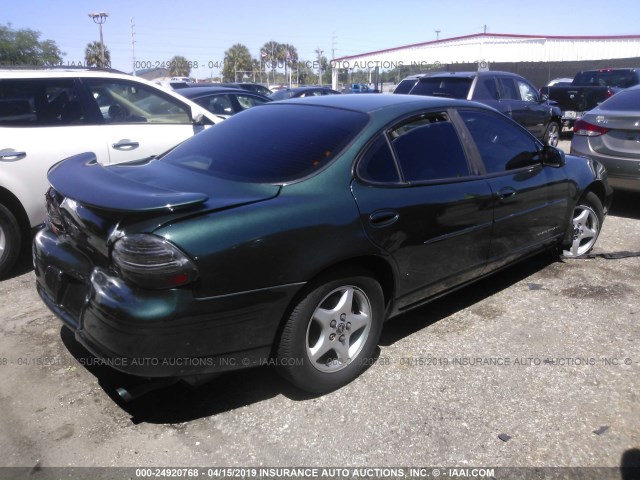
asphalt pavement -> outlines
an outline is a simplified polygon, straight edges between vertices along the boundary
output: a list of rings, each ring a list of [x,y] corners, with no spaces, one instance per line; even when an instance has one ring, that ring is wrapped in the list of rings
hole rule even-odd
[[[293,467],[434,466],[483,467],[616,467],[638,457],[640,442],[640,257],[563,260],[545,253],[385,324],[377,361],[352,384],[325,396],[308,396],[293,389],[268,366],[227,374],[195,390],[179,383],[125,404],[114,389],[135,384],[135,380],[96,363],[37,297],[29,258],[24,259],[13,277],[0,282],[0,466],[28,467],[33,475],[50,466]],[[593,253],[640,252],[640,195],[618,194]]]

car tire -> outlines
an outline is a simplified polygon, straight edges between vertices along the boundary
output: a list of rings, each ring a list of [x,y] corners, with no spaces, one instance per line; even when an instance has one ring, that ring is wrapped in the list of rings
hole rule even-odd
[[[550,122],[546,130],[544,137],[544,144],[550,146],[557,147],[559,141],[561,129],[559,124],[555,122]]]
[[[373,363],[373,359],[382,328],[384,313],[384,297],[379,283],[370,276],[362,272],[344,273],[339,275],[325,276],[311,283],[298,298],[284,326],[277,350],[277,362],[279,373],[301,390],[316,394],[328,393],[349,383]]]
[[[604,212],[602,203],[598,197],[593,192],[589,192],[575,206],[563,248],[563,255],[566,257],[578,257],[587,254],[593,247],[598,237],[601,230],[604,217]]]
[[[21,240],[20,228],[13,214],[4,205],[0,204],[0,278],[5,277],[14,265],[20,254]]]

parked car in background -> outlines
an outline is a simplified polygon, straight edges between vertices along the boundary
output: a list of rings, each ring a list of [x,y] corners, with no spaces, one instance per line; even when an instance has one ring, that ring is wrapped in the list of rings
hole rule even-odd
[[[181,90],[177,92],[213,113],[223,118],[227,118],[230,116],[257,105],[272,101],[270,98],[243,89],[223,87],[192,87],[188,89]]]
[[[365,84],[356,83],[352,83],[349,87],[345,92],[346,93],[381,93],[376,89]]]
[[[629,190],[640,191],[640,86],[635,86],[622,91],[616,94],[585,114],[575,122],[573,129],[573,136],[571,144],[571,153],[597,160],[605,166],[608,172],[610,184],[615,188]]]
[[[78,69],[69,70],[55,69],[28,70],[24,69],[0,69],[0,277],[6,275],[18,257],[21,250],[31,240],[31,231],[45,220],[44,194],[48,187],[46,173],[52,165],[64,158],[77,153],[88,151],[94,152],[98,162],[105,164],[116,163],[160,154],[210,125],[221,120],[199,106],[169,91],[138,77],[98,70]],[[81,177],[73,180],[82,183]]]
[[[319,96],[340,94],[341,93],[328,87],[312,86],[305,86],[303,87],[287,88],[281,89],[273,93],[269,96],[273,101],[299,97]]]
[[[491,106],[518,122],[547,145],[556,146],[560,135],[561,112],[558,107],[541,98],[533,85],[520,75],[498,71],[480,71],[478,72],[444,72],[413,75],[401,81],[394,92],[415,95],[425,95],[474,100]]]
[[[268,96],[273,92],[263,85],[254,83],[241,82],[243,83],[223,83],[219,86],[225,86],[235,88],[240,88],[246,90],[265,96]]]
[[[195,84],[191,82],[176,81],[164,80],[155,80],[154,83],[165,88],[172,90],[178,90],[184,88],[189,88],[190,86]]]
[[[446,98],[391,95],[330,95],[272,102],[232,117],[157,158],[117,165],[101,166],[90,152],[69,158],[49,171],[48,225],[34,240],[35,273],[40,297],[88,350],[119,370],[143,377],[179,377],[192,382],[221,371],[271,363],[298,388],[315,393],[329,392],[353,380],[373,361],[384,321],[528,256],[549,249],[563,248],[569,257],[587,253],[595,244],[611,199],[605,171],[596,161],[566,155],[554,147],[544,146],[519,125],[485,105]]]
[[[547,86],[568,86],[572,84],[573,78],[563,77],[561,78],[557,78],[552,80],[548,82]]]
[[[605,69],[582,71],[577,74],[569,86],[554,86],[540,88],[540,94],[544,97],[556,102],[562,111],[562,125],[570,129],[576,120],[584,114],[621,90],[640,83],[640,69],[630,68],[618,68],[616,69]]]

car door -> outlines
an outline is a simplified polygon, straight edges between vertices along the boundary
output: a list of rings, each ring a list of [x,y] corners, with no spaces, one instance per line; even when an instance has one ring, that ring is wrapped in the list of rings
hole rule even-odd
[[[68,157],[87,151],[94,152],[99,161],[108,162],[108,151],[99,130],[86,110],[81,98],[78,82],[72,78],[8,78],[0,80],[0,186],[17,197],[27,213],[32,227],[44,222],[45,213],[44,195],[48,187],[47,172],[52,165]]]
[[[189,105],[160,90],[138,82],[111,78],[84,78],[83,82],[90,92],[90,97],[95,100],[95,108],[102,121],[101,131],[109,153],[109,163],[118,163],[161,154],[204,128],[202,125],[197,125],[192,121],[191,110]]]
[[[435,112],[408,121],[389,129],[374,142],[359,161],[352,190],[361,214],[363,226],[370,239],[393,258],[398,269],[397,306],[401,309],[417,303],[430,296],[477,276],[484,269],[489,253],[492,218],[491,191],[487,182],[480,177],[467,159],[467,153],[459,139],[447,112]]]
[[[569,182],[565,168],[549,166],[542,163],[540,151],[542,147],[533,137],[516,124],[490,111],[463,108],[458,112],[475,143],[485,169],[485,177],[492,191],[494,219],[490,260],[494,267],[498,267],[527,252],[556,241],[564,234],[569,205]]]

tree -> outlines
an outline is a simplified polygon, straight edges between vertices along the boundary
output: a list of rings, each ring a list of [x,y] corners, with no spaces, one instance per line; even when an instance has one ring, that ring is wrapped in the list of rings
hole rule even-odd
[[[175,77],[189,77],[191,72],[191,68],[190,63],[184,56],[176,55],[170,61],[170,76]]]
[[[104,48],[104,63],[103,65],[101,54],[101,45],[99,41],[95,41],[88,44],[85,50],[85,61],[87,66],[91,67],[108,68],[111,64],[110,53],[106,45]]]
[[[275,71],[278,64],[283,58],[284,50],[282,44],[272,40],[265,43],[261,50],[261,57],[263,61],[271,67],[272,74],[273,78],[273,83],[275,83]]]
[[[236,77],[238,72],[241,72],[241,81],[244,74],[244,72],[251,71],[253,67],[252,60],[249,50],[245,45],[238,43],[229,48],[225,53],[223,72],[223,77],[226,79],[230,79],[234,82],[238,81]]]
[[[5,25],[0,25],[0,65],[10,66],[13,65],[27,65],[31,66],[42,65],[54,65],[61,64],[64,53],[62,53],[54,41],[50,40],[39,41],[40,33],[29,29],[14,30],[9,23]]]
[[[294,68],[296,66],[299,60],[297,50],[293,45],[287,44],[281,44],[282,50],[284,55],[285,77],[288,81],[289,78],[287,72],[289,67],[292,71]]]

